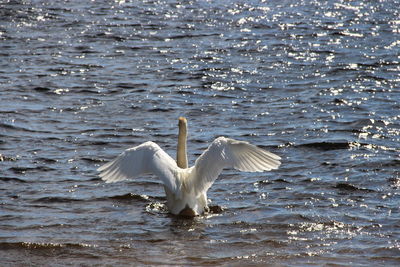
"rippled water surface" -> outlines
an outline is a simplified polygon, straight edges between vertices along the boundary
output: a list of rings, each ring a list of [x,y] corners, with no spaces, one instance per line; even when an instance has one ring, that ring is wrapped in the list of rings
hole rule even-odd
[[[310,1],[306,0],[258,1],[12,1],[2,0],[0,7],[0,266],[108,265],[112,266],[173,264],[184,265],[258,265],[398,266],[400,262],[399,166],[400,114],[400,16],[399,1]],[[155,141],[174,157],[177,140],[177,119],[181,115],[189,120],[188,160],[192,163],[214,138],[220,135],[251,142],[281,156],[283,165],[277,170],[265,173],[243,173],[226,169],[209,191],[211,205],[222,207],[222,211],[190,220],[174,217],[166,212],[163,188],[155,177],[146,176],[113,184],[104,184],[97,176],[96,168],[113,158],[125,149],[148,140]]]

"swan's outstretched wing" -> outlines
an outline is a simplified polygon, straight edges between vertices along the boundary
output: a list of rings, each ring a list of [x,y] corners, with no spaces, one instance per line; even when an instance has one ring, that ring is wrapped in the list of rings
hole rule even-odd
[[[223,137],[219,137],[213,141],[213,142],[203,154],[197,159],[193,170],[196,174],[191,177],[195,178],[191,182],[194,189],[197,193],[203,192],[209,188],[224,168],[234,168],[241,171],[255,172],[268,171],[272,169],[277,169],[280,165],[280,157],[274,154],[250,144],[247,142],[239,141]]]
[[[99,175],[104,181],[108,183],[120,181],[129,178],[133,178],[146,173],[151,173],[157,175],[162,181],[164,185],[173,192],[177,192],[180,187],[180,181],[176,180],[176,175],[178,168],[175,161],[155,143],[150,141],[126,150],[122,153],[114,160],[96,169],[101,173]]]

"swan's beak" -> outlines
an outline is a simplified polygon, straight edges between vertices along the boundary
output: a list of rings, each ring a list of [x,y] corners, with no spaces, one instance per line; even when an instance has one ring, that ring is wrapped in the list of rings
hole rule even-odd
[[[179,117],[179,124],[178,122],[179,131],[183,131],[181,132],[185,133],[187,132],[187,121],[185,117]]]
[[[187,119],[184,117],[179,117],[179,124],[187,124]]]

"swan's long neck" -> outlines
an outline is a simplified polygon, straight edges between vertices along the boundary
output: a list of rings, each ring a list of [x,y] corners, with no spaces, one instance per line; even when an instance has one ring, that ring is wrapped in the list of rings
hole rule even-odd
[[[183,168],[188,168],[188,164],[186,147],[187,133],[187,122],[186,118],[182,117],[180,117],[178,126],[179,126],[178,140],[177,153],[177,163],[178,167]]]

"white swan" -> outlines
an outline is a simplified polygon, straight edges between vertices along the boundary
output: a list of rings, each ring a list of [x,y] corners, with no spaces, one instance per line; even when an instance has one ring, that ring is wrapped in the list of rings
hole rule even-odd
[[[146,173],[150,173],[159,177],[163,183],[167,199],[167,205],[170,212],[175,215],[194,216],[202,214],[208,210],[206,193],[221,172],[225,168],[233,168],[242,171],[254,172],[267,171],[279,168],[281,157],[243,141],[239,141],[223,137],[217,137],[196,161],[193,167],[188,168],[187,163],[186,147],[187,129],[187,122],[185,118],[179,117],[179,130],[177,156],[177,162],[174,160],[154,142],[149,141],[135,147],[127,149],[114,160],[98,168],[99,176],[107,183],[115,182],[124,180],[128,178],[133,178]]]

